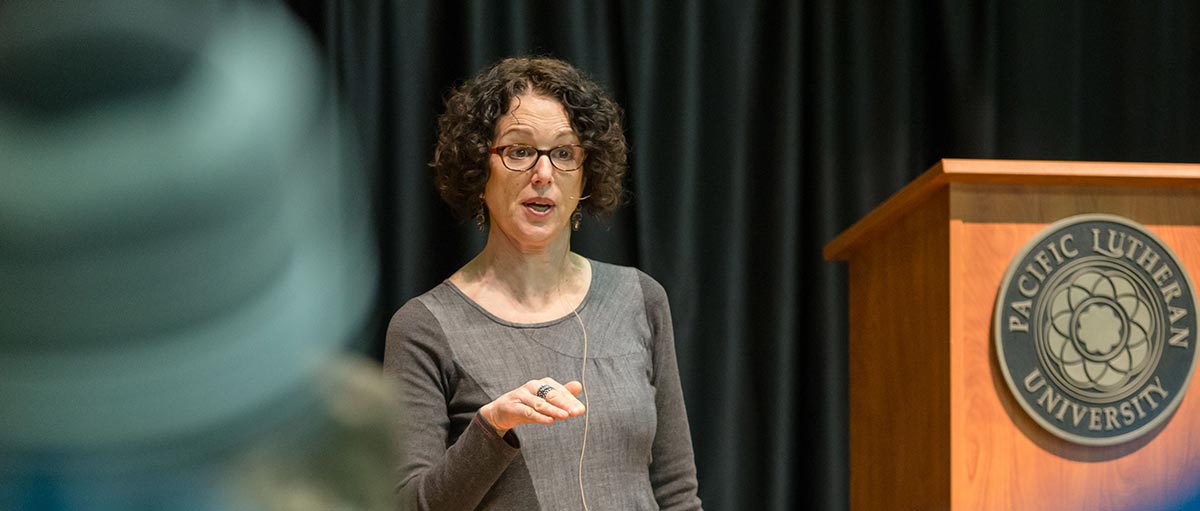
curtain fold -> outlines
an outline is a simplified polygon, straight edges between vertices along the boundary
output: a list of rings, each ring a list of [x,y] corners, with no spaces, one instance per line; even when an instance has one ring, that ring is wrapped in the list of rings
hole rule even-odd
[[[884,3],[856,0],[702,2],[582,1],[292,0],[288,3],[312,28],[323,46],[345,102],[352,107],[368,164],[374,171],[375,207],[383,277],[376,350],[382,352],[382,324],[403,302],[435,285],[472,257],[484,241],[471,222],[456,221],[436,196],[429,167],[438,115],[447,89],[504,56],[534,54],[566,58],[606,87],[624,109],[631,150],[630,202],[608,221],[586,218],[572,249],[595,259],[639,267],[660,281],[671,298],[681,372],[696,452],[702,498],[709,509],[848,508],[847,326],[846,271],[841,264],[822,261],[821,247],[941,157],[1155,161],[1200,161],[1200,103],[1194,90],[1200,82],[1200,7],[1192,2],[903,1]]]

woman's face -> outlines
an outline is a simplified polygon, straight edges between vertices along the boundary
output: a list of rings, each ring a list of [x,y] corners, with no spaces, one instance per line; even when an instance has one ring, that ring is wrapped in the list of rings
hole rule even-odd
[[[542,251],[555,242],[568,241],[570,216],[578,205],[583,186],[583,169],[562,172],[553,166],[548,156],[538,156],[533,168],[523,172],[509,170],[504,164],[500,155],[491,153],[489,161],[490,173],[483,196],[491,218],[491,235],[502,234],[524,252]],[[565,108],[556,100],[532,92],[513,98],[508,110],[497,122],[493,146],[524,144],[542,150],[569,144],[579,144],[580,140],[571,127]]]

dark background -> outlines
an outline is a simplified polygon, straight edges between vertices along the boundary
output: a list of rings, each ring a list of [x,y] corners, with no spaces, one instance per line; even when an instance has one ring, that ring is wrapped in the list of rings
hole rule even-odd
[[[343,98],[354,113],[373,182],[383,277],[373,355],[382,354],[382,326],[401,303],[437,284],[474,255],[484,240],[470,222],[457,222],[435,194],[428,166],[445,91],[503,56],[535,54],[566,58],[607,88],[624,109],[631,151],[630,204],[606,223],[586,219],[571,248],[587,257],[641,268],[664,284],[671,298],[680,366],[693,434],[702,500],[709,509],[794,509],[801,504],[832,509],[847,508],[847,304],[845,267],[821,260],[822,245],[943,157],[1200,162],[1200,3],[1188,1],[770,1],[703,2],[593,1],[290,0],[289,4],[316,33]]]

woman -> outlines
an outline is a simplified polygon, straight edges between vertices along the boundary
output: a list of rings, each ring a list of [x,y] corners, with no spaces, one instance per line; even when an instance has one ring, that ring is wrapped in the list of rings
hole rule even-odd
[[[639,270],[589,260],[570,251],[570,232],[578,228],[582,210],[599,215],[611,213],[620,201],[627,152],[618,108],[598,87],[565,62],[545,58],[504,59],[453,91],[441,118],[434,166],[440,196],[464,217],[471,216],[489,233],[484,250],[440,285],[404,305],[393,317],[387,335],[385,370],[400,382],[405,459],[399,470],[399,491],[404,504],[419,509],[700,509],[691,443],[676,364],[670,315],[664,288]]]

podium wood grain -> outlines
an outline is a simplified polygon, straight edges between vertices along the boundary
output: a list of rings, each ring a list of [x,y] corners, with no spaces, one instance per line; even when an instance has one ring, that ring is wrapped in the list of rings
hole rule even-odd
[[[1085,447],[1066,442],[1041,429],[1014,400],[1001,374],[992,345],[992,314],[1002,275],[1021,247],[1050,223],[1078,213],[1114,213],[1144,224],[1172,248],[1191,277],[1200,277],[1200,165],[944,160],[824,248],[827,257],[850,261],[850,472],[852,509],[1156,509],[1185,491],[1200,491],[1200,380],[1194,377],[1181,405],[1164,425],[1137,440],[1112,447]]]
[[[1165,426],[1130,444],[1099,448],[1079,446],[1054,437],[1037,425],[1014,400],[1000,372],[993,350],[992,323],[996,294],[1008,264],[1026,242],[1053,221],[1076,214],[1099,212],[1118,214],[1142,223],[1176,253],[1189,275],[1200,275],[1200,190],[1153,187],[1119,191],[1109,188],[1069,187],[988,186],[951,184],[951,245],[957,247],[952,264],[952,316],[960,319],[962,325],[951,333],[951,367],[950,386],[961,389],[962,400],[952,400],[951,493],[954,509],[1157,509],[1169,503],[1175,490],[1200,489],[1200,380],[1194,379],[1179,408]],[[1013,222],[997,222],[1003,218],[1018,220]]]
[[[862,509],[899,501],[918,509],[942,508],[950,499],[950,421],[949,352],[945,343],[949,336],[948,251],[946,192],[942,192],[929,207],[918,209],[881,235],[874,250],[861,250],[851,262],[849,275],[852,290],[850,302],[850,452],[851,508]]]

